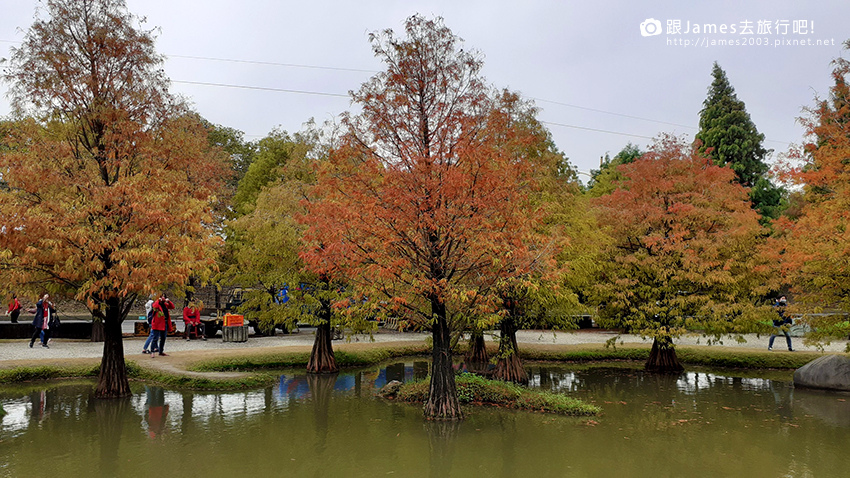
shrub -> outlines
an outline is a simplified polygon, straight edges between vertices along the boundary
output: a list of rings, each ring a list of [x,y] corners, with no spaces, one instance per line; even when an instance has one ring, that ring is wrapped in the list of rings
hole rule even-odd
[[[601,412],[599,408],[562,394],[539,390],[529,389],[513,383],[489,380],[474,374],[464,373],[456,376],[456,383],[459,401],[463,404],[474,403],[478,404],[569,415],[595,415]],[[428,396],[429,379],[405,383],[396,396],[397,400],[407,402],[424,402]]]

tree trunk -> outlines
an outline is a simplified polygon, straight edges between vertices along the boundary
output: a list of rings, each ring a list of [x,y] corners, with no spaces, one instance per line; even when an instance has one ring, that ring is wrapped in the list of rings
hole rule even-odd
[[[102,360],[95,394],[96,398],[122,398],[131,396],[124,358],[123,341],[121,326],[121,311],[119,298],[107,299],[105,318],[103,322],[104,334],[104,344]]]
[[[424,414],[427,419],[438,420],[458,420],[464,418],[458,399],[452,360],[451,337],[446,316],[445,306],[438,298],[432,298],[431,302],[434,321],[432,328],[432,336],[433,340],[431,376],[429,387],[429,395],[424,408]]]
[[[184,289],[185,295],[183,306],[185,309],[188,305],[193,299],[195,294],[195,286],[196,282],[194,276],[189,276],[187,287]]]
[[[321,321],[317,327],[313,346],[307,366],[307,373],[337,373],[339,369],[334,356],[332,344],[332,330],[330,316],[330,304],[322,300],[320,311]]]
[[[489,364],[489,356],[487,351],[483,333],[482,331],[472,331],[469,343],[469,349],[465,359],[468,370],[474,373],[485,373]]]
[[[92,325],[91,342],[104,342],[105,340],[104,321],[93,317],[92,320]]]
[[[105,401],[92,399],[89,405],[94,409],[100,441],[100,476],[117,476],[121,474],[120,446],[124,422],[132,420],[134,413],[131,401],[127,399]]]
[[[681,372],[685,369],[678,360],[671,338],[667,337],[654,339],[650,355],[645,365],[645,370],[653,372],[663,372],[661,373],[673,372],[677,373]]]
[[[516,336],[516,327],[512,313],[501,320],[500,325],[500,337],[498,359],[493,374],[493,378],[497,380],[513,382],[521,384],[527,384],[529,380],[518,353],[518,346]]]
[[[217,284],[214,288],[214,298],[216,314],[216,319],[220,319],[222,315],[221,312],[221,296],[220,291],[218,286]]]

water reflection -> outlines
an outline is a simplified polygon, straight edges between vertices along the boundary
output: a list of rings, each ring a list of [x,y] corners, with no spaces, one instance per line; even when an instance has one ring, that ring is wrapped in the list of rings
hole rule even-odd
[[[338,374],[326,375],[318,375],[312,374],[306,376],[306,380],[312,400],[314,412],[314,428],[316,432],[316,443],[314,448],[320,457],[326,452],[329,429],[329,416],[330,400],[336,389],[340,378]],[[347,386],[349,381],[347,379],[343,382],[346,387],[342,390],[348,391]]]
[[[146,410],[147,432],[151,440],[161,436],[166,427],[166,420],[170,406],[165,401],[165,392],[163,388],[155,386],[149,386],[145,385],[146,397]],[[191,399],[189,403],[191,407]],[[184,409],[184,416],[186,414]]]
[[[414,361],[389,364],[379,368],[329,375],[333,378],[332,389],[338,394],[350,394],[361,398],[364,385],[368,390],[368,396],[393,380],[405,382],[424,379],[428,373],[428,361]],[[292,400],[310,400],[312,391],[309,381],[310,376],[304,373],[282,374],[275,390],[274,399],[284,404],[288,404]]]
[[[43,427],[56,415],[64,419],[77,417],[91,412],[106,417],[133,412],[148,438],[157,439],[171,430],[182,432],[194,427],[204,428],[213,424],[229,426],[265,413],[287,410],[294,401],[309,402],[318,410],[326,409],[332,396],[371,397],[375,392],[391,380],[407,381],[425,378],[428,371],[427,361],[392,363],[383,367],[333,375],[313,376],[301,373],[282,374],[277,385],[269,389],[226,393],[169,391],[160,387],[144,385],[142,393],[135,394],[128,402],[129,411],[98,406],[105,402],[88,399],[89,386],[55,387],[28,391],[17,395],[11,389],[0,393],[7,413],[0,422],[0,430],[5,438],[13,437],[24,430]],[[686,403],[709,402],[731,392],[747,394],[761,405],[771,405],[778,415],[791,418],[796,407],[835,426],[850,427],[850,396],[796,390],[789,383],[760,378],[733,377],[711,372],[688,372],[678,375],[648,374],[636,369],[596,369],[573,371],[557,366],[542,365],[529,367],[530,386],[584,396],[592,396],[600,403],[626,390],[635,395],[652,394],[651,403],[675,404],[681,406]]]
[[[832,393],[823,391],[811,390],[797,390],[795,396],[792,392],[793,401],[793,405],[798,408],[805,414],[811,415],[831,426],[845,428],[850,428],[850,395]]]
[[[99,469],[102,477],[117,476],[120,464],[120,455],[119,451],[124,433],[124,424],[136,416],[129,399],[106,400],[97,400],[90,394],[88,398],[89,414],[93,414],[96,419],[99,450]]]
[[[274,388],[226,393],[180,392],[135,383],[132,399],[112,401],[94,400],[91,383],[30,385],[22,387],[0,387],[0,400],[8,413],[0,421],[0,476],[47,476],[56,471],[51,463],[63,463],[63,476],[139,476],[160,469],[189,476],[242,476],[246,461],[227,457],[250,457],[251,472],[259,476],[325,476],[344,469],[349,476],[399,475],[404,476],[515,476],[528,474],[544,476],[611,476],[612,456],[618,457],[630,476],[677,475],[676,470],[714,470],[716,476],[733,476],[745,463],[769,476],[809,474],[816,476],[832,476],[846,464],[842,447],[850,438],[850,395],[795,390],[788,381],[735,376],[711,371],[691,371],[678,375],[657,375],[630,368],[591,368],[578,370],[547,364],[528,367],[532,385],[568,393],[603,407],[604,415],[591,420],[491,409],[475,409],[463,423],[424,422],[420,408],[374,399],[374,392],[389,381],[422,378],[428,373],[427,361],[411,361],[335,375],[308,376],[302,373],[283,373]],[[44,450],[50,450],[51,460],[42,460]]]
[[[436,478],[451,476],[451,472],[456,451],[456,439],[462,426],[459,422],[449,421],[427,421],[423,424],[429,440],[429,477]]]

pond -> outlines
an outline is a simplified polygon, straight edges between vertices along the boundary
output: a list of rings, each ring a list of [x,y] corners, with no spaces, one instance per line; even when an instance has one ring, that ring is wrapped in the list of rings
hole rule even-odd
[[[788,372],[760,378],[736,372],[690,371],[678,376],[652,376],[632,367],[607,365],[577,368],[557,365],[529,365],[533,386],[567,392],[603,408],[602,416],[577,418],[490,408],[472,408],[462,423],[430,423],[423,420],[419,407],[376,399],[373,392],[391,379],[410,379],[427,374],[427,362],[410,361],[326,377],[311,377],[299,372],[284,372],[274,388],[232,393],[182,392],[134,383],[134,397],[121,401],[92,400],[93,383],[81,381],[44,383],[0,387],[0,400],[8,413],[0,422],[0,476],[20,477],[147,476],[215,477],[262,476],[457,476],[608,477],[615,473],[631,477],[688,476],[846,476],[850,461],[850,395],[793,389]]]

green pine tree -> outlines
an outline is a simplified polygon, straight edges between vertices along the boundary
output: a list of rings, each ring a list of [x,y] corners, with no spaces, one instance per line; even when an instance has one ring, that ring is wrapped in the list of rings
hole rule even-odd
[[[776,218],[781,211],[782,197],[782,189],[774,185],[767,177],[768,167],[764,159],[771,152],[763,147],[764,135],[759,133],[746,110],[744,102],[738,99],[723,69],[715,61],[712,72],[713,82],[709,88],[707,97],[700,112],[699,131],[696,136],[699,146],[699,151],[713,159],[716,164],[730,167],[736,174],[737,181],[745,187],[751,188],[750,195],[754,208],[765,218]]]
[[[618,171],[618,166],[630,163],[639,158],[643,153],[638,146],[629,142],[619,153],[611,159],[607,153],[600,165],[600,169],[596,170],[591,170],[591,179],[588,185],[588,193],[590,197],[598,197],[613,192],[617,187],[616,182],[625,178]]]

